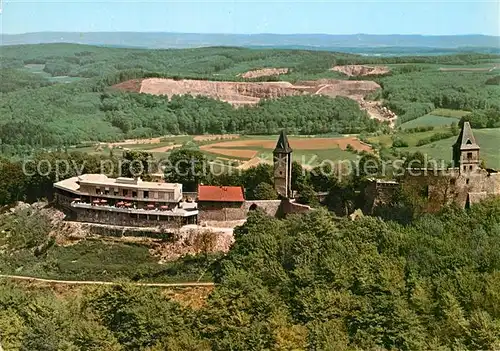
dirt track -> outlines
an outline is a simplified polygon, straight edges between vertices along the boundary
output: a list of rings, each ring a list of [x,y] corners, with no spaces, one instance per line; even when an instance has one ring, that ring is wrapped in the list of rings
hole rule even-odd
[[[166,152],[171,150],[175,148],[181,147],[183,145],[181,144],[176,144],[174,145],[170,145],[157,148],[145,150],[148,152]]]
[[[124,284],[120,282],[98,281],[76,281],[60,280],[46,279],[34,277],[11,275],[5,275],[1,274],[0,278],[5,278],[9,279],[52,284],[71,285],[119,285]],[[182,287],[205,286],[214,286],[215,284],[211,282],[197,282],[175,283],[149,283],[127,282],[129,284],[137,286],[152,287]]]
[[[218,135],[202,135],[194,136],[193,140],[196,141],[210,141],[224,139],[235,139],[239,138],[240,135],[238,134],[220,134]]]
[[[443,67],[439,68],[439,71],[448,72],[490,72],[498,68],[496,66],[492,66],[494,67],[472,68],[448,67]]]

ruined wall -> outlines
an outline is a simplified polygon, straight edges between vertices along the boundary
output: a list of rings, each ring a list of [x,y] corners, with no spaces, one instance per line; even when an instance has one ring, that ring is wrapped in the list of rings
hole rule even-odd
[[[368,183],[363,189],[364,205],[362,209],[363,213],[369,214],[373,213],[373,211],[377,206],[390,204],[393,201],[394,197],[400,188],[400,184],[396,182],[379,182],[375,180]]]
[[[278,216],[281,204],[281,200],[247,200],[244,204],[245,212],[245,216],[249,211],[258,209],[264,211],[267,215],[275,217]]]
[[[290,201],[289,199],[284,199],[281,204],[281,208],[280,210],[283,215],[292,214],[297,214],[306,213],[310,211],[311,211],[311,207],[307,205],[305,205]]]
[[[471,172],[464,172],[460,173],[458,168],[451,168],[453,169],[441,170],[437,172],[429,171],[428,173],[416,176],[405,176],[403,180],[405,186],[409,185],[415,187],[419,186],[423,188],[427,187],[427,194],[429,201],[429,211],[437,211],[443,206],[455,203],[461,207],[465,207],[470,194],[484,193],[486,195],[500,195],[500,173],[489,173],[481,168]]]

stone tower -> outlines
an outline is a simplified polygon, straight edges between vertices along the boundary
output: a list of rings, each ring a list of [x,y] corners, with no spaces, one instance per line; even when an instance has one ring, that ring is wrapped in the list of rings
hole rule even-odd
[[[276,147],[273,152],[274,164],[274,185],[275,189],[280,196],[286,198],[292,197],[291,181],[292,171],[292,150],[289,144],[286,132],[282,130],[279,137]]]
[[[453,157],[454,167],[459,167],[460,173],[468,173],[475,172],[479,167],[480,162],[479,153],[480,147],[476,142],[469,122],[464,122],[460,133],[456,142],[453,146]]]

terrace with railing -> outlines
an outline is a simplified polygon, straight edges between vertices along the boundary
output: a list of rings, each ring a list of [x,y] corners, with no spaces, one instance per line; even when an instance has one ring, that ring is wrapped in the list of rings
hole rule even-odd
[[[107,200],[103,199],[99,200],[98,199],[94,200],[90,203],[86,202],[79,198],[75,198],[71,203],[71,207],[76,208],[92,210],[104,211],[142,215],[161,216],[186,217],[198,215],[198,211],[196,203],[179,203],[179,205],[174,207],[149,205],[144,208],[137,208],[133,203],[127,202],[121,202],[114,204],[108,204]]]

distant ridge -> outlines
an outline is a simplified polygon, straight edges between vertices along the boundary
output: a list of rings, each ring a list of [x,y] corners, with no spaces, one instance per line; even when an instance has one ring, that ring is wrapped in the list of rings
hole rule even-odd
[[[74,43],[92,45],[159,49],[168,48],[188,48],[214,46],[231,46],[248,47],[291,48],[315,50],[360,49],[375,49],[386,50],[393,47],[402,48],[419,48],[429,51],[437,49],[485,51],[486,52],[498,52],[500,48],[500,36],[472,35],[431,36],[417,35],[372,35],[364,34],[344,35],[310,34],[209,34],[183,33],[107,32],[90,32],[86,33],[66,32],[36,32],[38,33],[14,34],[1,34],[0,39],[0,45],[13,45],[51,43]]]

